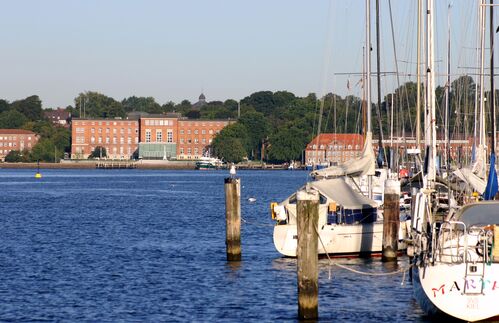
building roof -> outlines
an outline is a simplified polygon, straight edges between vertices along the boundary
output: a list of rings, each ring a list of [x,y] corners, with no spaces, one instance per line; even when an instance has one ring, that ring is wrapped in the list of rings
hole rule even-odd
[[[52,119],[65,120],[69,118],[70,117],[70,113],[64,109],[60,108],[53,110],[44,111],[44,115],[48,118]]]
[[[316,136],[306,147],[312,149],[312,145],[323,145],[325,146],[332,143],[348,143],[357,142],[361,143],[363,140],[363,135],[359,134],[339,134],[329,133],[325,133],[318,136]]]
[[[0,134],[6,135],[4,134],[13,135],[18,135],[22,134],[29,135],[36,135],[34,132],[22,129],[0,129]]]
[[[198,109],[207,104],[205,95],[202,92],[201,95],[199,97],[199,101],[193,104],[192,107],[194,109]]]

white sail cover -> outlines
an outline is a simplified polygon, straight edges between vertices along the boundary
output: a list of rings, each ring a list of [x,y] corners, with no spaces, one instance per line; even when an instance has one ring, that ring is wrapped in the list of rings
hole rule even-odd
[[[332,178],[344,176],[353,176],[353,177],[365,175],[375,175],[375,157],[372,144],[372,132],[367,132],[364,146],[363,151],[361,157],[344,163],[339,165],[333,166],[328,167],[320,170],[313,171],[310,175],[314,178]]]
[[[476,160],[472,167],[472,169],[473,173],[477,175],[478,177],[482,179],[486,177],[486,149],[487,148],[482,145],[478,145],[480,146],[477,149]],[[484,189],[485,191],[485,186]]]
[[[310,182],[309,185],[314,188],[327,197],[347,209],[377,208],[377,203],[373,200],[354,190],[351,186],[347,184],[343,178],[336,178],[332,179],[328,179]]]
[[[472,169],[466,168],[461,168],[463,169],[458,169],[452,173],[455,175],[459,178],[464,182],[471,186],[474,190],[481,194],[483,194],[486,188],[486,181],[474,174]]]
[[[307,185],[311,188],[318,191],[330,201],[333,201],[347,209],[355,209],[376,208],[377,204],[375,201],[354,190],[351,186],[347,184],[343,178],[334,178],[332,179],[328,179],[309,182]],[[282,205],[289,205],[289,200],[294,194],[280,204]],[[303,186],[300,190],[304,188]]]

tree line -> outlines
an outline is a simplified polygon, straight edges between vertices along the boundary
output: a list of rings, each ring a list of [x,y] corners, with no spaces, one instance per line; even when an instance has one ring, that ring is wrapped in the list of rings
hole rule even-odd
[[[293,160],[300,160],[307,143],[317,134],[319,115],[322,110],[321,133],[364,133],[366,109],[364,102],[361,98],[351,95],[344,97],[331,93],[319,98],[313,93],[303,97],[299,97],[288,91],[260,91],[247,96],[239,102],[232,99],[221,101],[210,101],[200,108],[194,108],[190,101],[184,100],[177,104],[170,101],[163,104],[157,103],[153,97],[142,97],[132,96],[119,101],[98,92],[88,91],[79,94],[74,100],[74,105],[70,105],[65,108],[74,117],[97,118],[125,118],[129,112],[146,112],[152,114],[163,114],[174,112],[191,119],[232,119],[237,121],[223,129],[214,139],[209,148],[212,154],[228,162],[241,162],[244,158],[273,162],[285,162]],[[34,95],[11,103],[0,99],[0,128],[20,128],[33,131],[40,136],[40,140],[31,152],[21,153],[22,161],[54,161],[63,157],[64,152],[70,153],[71,134],[68,129],[52,125],[43,115],[42,102],[38,96]],[[373,129],[375,138],[381,134],[378,119],[380,117],[385,139],[389,136],[393,127],[395,136],[408,135],[413,136],[415,132],[416,117],[417,83],[407,82],[383,97],[381,106],[372,105]],[[450,84],[449,93],[451,134],[456,137],[471,134],[473,129],[472,118],[475,101],[476,86],[471,76],[463,75]],[[437,109],[437,124],[443,132],[446,86],[439,86],[436,91]]]

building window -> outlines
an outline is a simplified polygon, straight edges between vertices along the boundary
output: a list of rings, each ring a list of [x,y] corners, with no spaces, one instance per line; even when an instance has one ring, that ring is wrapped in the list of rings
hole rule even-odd
[[[195,144],[198,144],[199,141],[198,138],[195,138],[194,141]]]
[[[156,142],[162,142],[162,132],[161,130],[157,130],[156,133]]]
[[[117,133],[117,129],[115,128],[113,128],[113,134],[116,134]]]
[[[113,144],[117,144],[117,139],[115,136],[113,139]]]
[[[95,128],[91,128],[91,132],[92,134],[95,133]]]
[[[184,144],[184,140],[182,137],[180,140],[180,144]]]
[[[210,136],[211,135],[213,134],[213,130],[211,128],[209,131]]]
[[[203,144],[206,144],[206,138],[203,138],[202,141]]]
[[[124,144],[124,137],[121,137],[120,140],[120,144]]]
[[[179,153],[182,155],[184,153],[184,149],[182,148],[180,148]]]
[[[109,144],[110,142],[110,138],[108,137],[106,137],[106,144]]]
[[[173,141],[173,132],[172,130],[168,130],[167,133],[167,141],[168,143],[172,143]]]
[[[147,142],[151,142],[151,130],[146,130],[145,135],[145,141]]]
[[[191,155],[191,148],[188,148],[187,150],[187,154],[190,155]]]
[[[98,139],[98,143],[101,144],[102,142],[102,137],[99,137]]]
[[[198,153],[198,148],[194,148],[194,154],[197,155]]]
[[[129,145],[130,144],[132,143],[132,138],[130,137],[129,136],[127,141]]]
[[[180,134],[184,134],[184,130],[180,130]]]
[[[198,134],[198,130],[196,130],[198,129],[194,130],[194,134]]]
[[[94,144],[95,142],[95,137],[91,137],[91,144]]]
[[[202,131],[202,134],[206,134],[206,130],[204,128]]]

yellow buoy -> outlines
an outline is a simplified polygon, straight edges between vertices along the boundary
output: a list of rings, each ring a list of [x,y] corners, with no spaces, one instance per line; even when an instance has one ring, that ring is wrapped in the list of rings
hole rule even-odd
[[[41,173],[37,172],[35,175],[35,178],[39,179],[43,177],[42,176]]]

